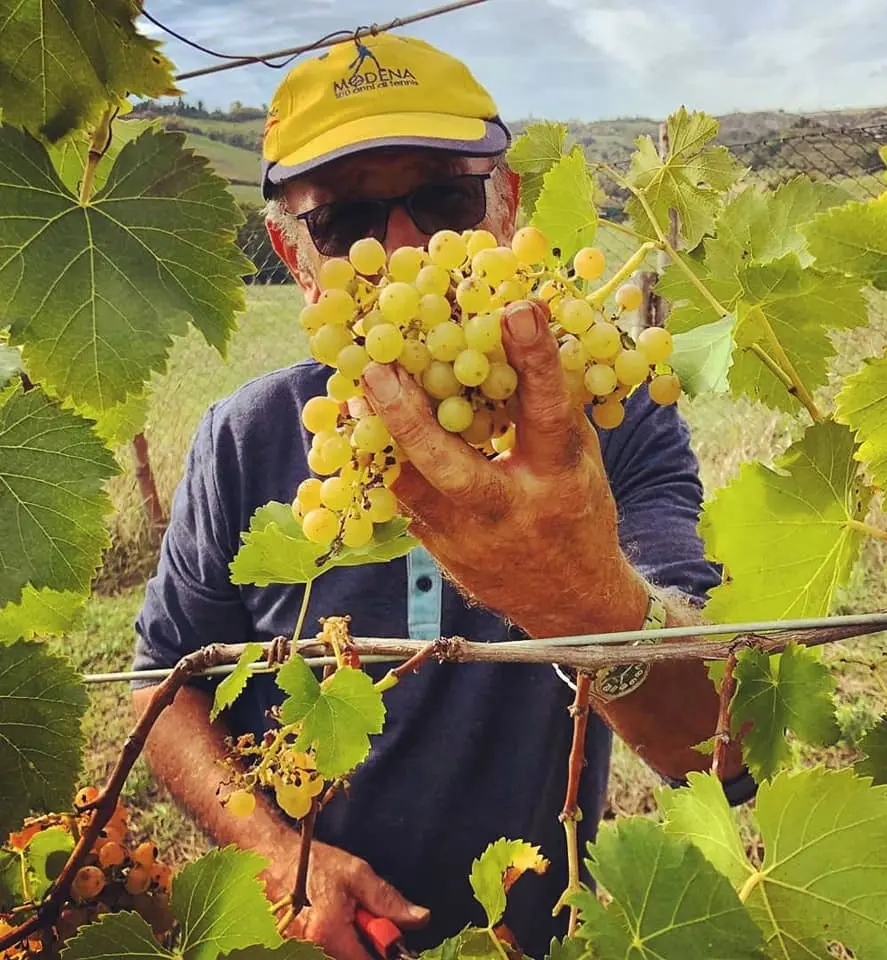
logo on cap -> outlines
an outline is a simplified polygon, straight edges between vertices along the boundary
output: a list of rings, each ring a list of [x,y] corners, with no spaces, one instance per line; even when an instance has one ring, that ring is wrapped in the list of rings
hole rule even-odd
[[[383,66],[374,52],[366,45],[355,39],[356,55],[354,59],[349,65],[350,75],[334,82],[333,87],[335,98],[341,98],[356,94],[398,86],[416,86],[420,83],[409,68],[392,68]]]

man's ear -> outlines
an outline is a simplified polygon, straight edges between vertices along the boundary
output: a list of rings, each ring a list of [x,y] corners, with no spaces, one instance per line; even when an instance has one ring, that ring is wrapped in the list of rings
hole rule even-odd
[[[279,257],[286,265],[290,273],[303,291],[306,302],[316,302],[320,292],[313,276],[299,258],[296,246],[287,242],[279,225],[266,218],[265,223],[273,248]]]
[[[520,175],[506,166],[504,170],[505,178],[505,194],[508,205],[508,209],[509,215],[512,221],[516,220],[519,207],[520,197]]]

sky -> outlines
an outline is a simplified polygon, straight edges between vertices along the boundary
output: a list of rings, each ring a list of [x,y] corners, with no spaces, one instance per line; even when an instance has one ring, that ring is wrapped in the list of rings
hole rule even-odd
[[[519,0],[491,0],[404,28],[398,32],[418,36],[462,59],[492,94],[505,120],[528,118],[595,120],[629,116],[662,118],[681,105],[714,113],[775,109],[798,111],[887,105],[887,0]],[[145,0],[145,9],[178,32],[217,51],[237,55],[264,53],[306,43],[334,30],[384,22],[437,6],[441,0],[184,0]],[[186,99],[226,109],[233,100],[258,106],[270,100],[282,72],[251,65],[183,83]],[[165,50],[180,71],[195,69],[216,61],[170,38]],[[141,28],[155,37],[162,34],[143,19]]]

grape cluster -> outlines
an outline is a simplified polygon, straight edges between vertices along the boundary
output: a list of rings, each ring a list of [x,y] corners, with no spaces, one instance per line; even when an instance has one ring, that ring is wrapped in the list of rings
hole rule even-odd
[[[302,409],[302,423],[313,436],[307,464],[315,475],[300,483],[292,506],[307,539],[317,543],[359,548],[372,540],[375,525],[395,517],[398,503],[389,488],[399,474],[402,457],[385,426],[364,398],[360,377],[369,362],[398,363],[428,394],[440,425],[490,457],[507,453],[514,446],[518,378],[503,349],[501,322],[507,304],[532,297],[547,302],[568,389],[579,404],[590,405],[592,421],[603,430],[617,428],[624,418],[623,402],[631,391],[647,381],[650,397],[659,404],[673,404],[681,394],[679,380],[665,365],[672,352],[672,336],[663,328],[647,328],[634,341],[619,323],[623,314],[638,309],[643,298],[639,287],[627,282],[615,290],[615,310],[605,315],[598,295],[585,289],[605,272],[605,255],[595,248],[582,248],[569,268],[558,264],[543,233],[532,226],[517,231],[510,246],[501,246],[489,231],[440,231],[430,238],[427,248],[401,247],[389,255],[375,238],[357,240],[346,258],[327,260],[320,269],[318,301],[304,307],[299,318],[309,336],[312,357],[335,369],[327,382],[327,395],[311,398]]]
[[[0,951],[0,960],[16,960],[27,957],[53,958],[59,956],[64,943],[76,934],[79,928],[108,913],[126,910],[138,912],[151,927],[158,941],[162,942],[173,926],[174,918],[169,905],[169,897],[172,874],[171,868],[157,859],[158,850],[151,842],[143,842],[131,847],[127,846],[128,812],[119,800],[115,812],[96,841],[86,860],[74,876],[68,901],[62,909],[51,931],[38,932],[26,941]],[[9,839],[9,846],[22,851],[36,834],[52,827],[66,829],[76,841],[88,825],[90,813],[75,815],[49,815],[28,821],[22,830],[12,834]],[[95,802],[99,792],[92,786],[81,789],[75,799],[75,807],[81,808]],[[0,915],[0,936],[13,930],[25,918]]]

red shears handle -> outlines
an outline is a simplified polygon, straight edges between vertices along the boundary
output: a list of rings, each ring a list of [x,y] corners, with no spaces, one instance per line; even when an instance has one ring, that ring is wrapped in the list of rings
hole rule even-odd
[[[356,925],[382,960],[400,956],[402,948],[402,932],[389,918],[379,917],[362,908],[358,907],[356,911],[355,920]]]

